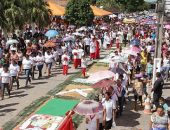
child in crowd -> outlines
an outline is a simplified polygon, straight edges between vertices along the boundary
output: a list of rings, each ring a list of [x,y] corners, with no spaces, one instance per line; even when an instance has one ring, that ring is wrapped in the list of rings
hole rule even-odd
[[[168,114],[169,108],[168,104],[167,104],[165,99],[162,97],[159,99],[159,105],[161,105],[164,109],[166,114]]]
[[[83,56],[81,60],[82,73],[82,74],[85,79],[86,74],[87,62],[85,56]]]

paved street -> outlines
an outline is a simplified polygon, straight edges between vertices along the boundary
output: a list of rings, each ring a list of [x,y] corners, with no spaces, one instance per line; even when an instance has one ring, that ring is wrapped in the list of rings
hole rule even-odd
[[[37,80],[37,79],[32,81],[32,85],[31,86],[27,88],[23,87],[25,82],[22,75],[20,82],[21,86],[22,87],[18,90],[14,90],[17,88],[13,87],[14,91],[12,91],[10,100],[6,96],[4,100],[0,101],[0,127],[10,120],[15,118],[19,112],[23,110],[25,107],[29,106],[32,102],[41,97],[46,95],[47,92],[53,89],[58,85],[63,82],[72,75],[76,72],[80,70],[79,69],[75,70],[74,68],[69,69],[70,74],[67,76],[63,76],[62,74],[62,70],[58,68],[53,68],[52,72],[53,74],[52,78],[47,78],[46,75],[43,79]],[[141,129],[143,130],[147,130],[148,128],[148,122],[150,118],[150,116],[143,113],[143,109],[138,108],[140,109],[137,112],[133,110],[133,102],[127,102],[127,104],[124,112],[122,116],[122,117],[116,119],[116,121],[117,125],[116,130],[125,130],[132,127],[136,127]],[[163,95],[166,99],[167,98],[170,92],[170,88],[168,86],[170,85],[166,85],[164,91]],[[85,123],[83,120],[83,123],[79,126],[78,130],[85,130]],[[108,54],[108,52],[101,52],[104,53]],[[133,98],[132,96],[131,94],[131,98]],[[37,73],[36,76],[34,77],[37,77]]]
[[[11,91],[11,97],[9,100],[6,96],[4,100],[0,101],[0,127],[10,120],[14,118],[17,114],[27,106],[29,106],[32,102],[41,97],[46,95],[47,92],[53,89],[58,85],[63,82],[69,77],[75,73],[73,72],[77,72],[78,70],[73,69],[69,69],[69,73],[71,73],[67,76],[63,76],[62,73],[61,75],[62,71],[61,69],[53,69],[52,75],[53,74],[54,74],[53,77],[47,79],[47,78],[42,79],[38,80],[33,80],[31,86],[27,88],[23,87],[25,83],[25,80],[21,79],[20,82],[20,87],[22,87],[18,90]],[[34,76],[37,77],[37,76],[38,75]],[[13,88],[15,89],[15,87]]]

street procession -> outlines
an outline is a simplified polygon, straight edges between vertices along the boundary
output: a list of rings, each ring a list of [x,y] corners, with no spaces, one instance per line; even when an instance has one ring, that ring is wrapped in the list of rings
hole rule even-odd
[[[1,0],[0,3],[0,104],[0,130],[170,130],[170,36],[170,0]]]

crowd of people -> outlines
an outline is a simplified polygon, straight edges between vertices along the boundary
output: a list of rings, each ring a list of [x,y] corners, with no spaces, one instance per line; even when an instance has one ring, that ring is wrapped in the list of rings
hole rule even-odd
[[[169,119],[166,114],[162,111],[166,109],[165,106],[160,104],[160,101],[165,101],[162,97],[162,91],[165,79],[168,82],[170,66],[170,55],[169,51],[170,43],[170,34],[169,30],[165,29],[162,47],[162,63],[161,72],[156,73],[157,79],[154,84],[152,84],[153,66],[154,51],[156,39],[156,30],[151,26],[138,23],[134,24],[126,24],[119,20],[113,20],[109,23],[105,23],[101,20],[92,27],[86,27],[78,32],[76,26],[57,24],[56,22],[52,22],[50,28],[58,31],[60,35],[49,39],[45,36],[46,30],[40,30],[36,27],[34,35],[31,26],[26,26],[25,31],[22,33],[17,31],[6,38],[1,33],[0,54],[0,80],[1,96],[4,100],[4,93],[6,88],[10,98],[10,92],[14,90],[13,85],[16,81],[17,89],[24,86],[20,86],[20,76],[24,74],[26,75],[25,87],[28,87],[32,80],[36,78],[40,79],[44,76],[43,71],[50,77],[52,73],[50,68],[57,65],[63,69],[63,75],[69,74],[69,67],[72,62],[75,69],[80,68],[82,69],[82,74],[84,78],[86,77],[87,57],[91,60],[98,59],[100,58],[100,50],[112,50],[112,47],[115,46],[114,58],[123,56],[124,47],[131,46],[141,49],[136,55],[132,54],[127,54],[128,56],[127,61],[123,63],[114,63],[110,60],[109,70],[122,66],[124,73],[115,72],[119,75],[114,79],[115,83],[112,87],[110,91],[103,92],[103,98],[99,100],[103,103],[104,110],[104,114],[100,116],[96,115],[88,117],[86,121],[88,130],[102,130],[104,125],[105,130],[109,130],[112,126],[116,126],[116,118],[123,114],[123,113],[127,98],[130,102],[129,92],[129,88],[133,88],[134,99],[135,103],[133,108],[137,111],[137,104],[139,99],[141,107],[143,107],[144,97],[150,96],[147,88],[152,85],[153,87],[152,92],[154,92],[153,97],[153,103],[157,110],[151,117],[151,127],[155,130],[158,128],[166,128],[169,123]],[[51,46],[45,47],[44,45],[49,42],[55,42],[57,46]],[[8,43],[9,40],[18,40],[13,43]],[[35,77],[35,71],[38,71],[38,77]],[[132,43],[131,40],[136,40],[136,43]],[[99,125],[95,125],[96,120]],[[69,39],[64,41],[66,37]]]

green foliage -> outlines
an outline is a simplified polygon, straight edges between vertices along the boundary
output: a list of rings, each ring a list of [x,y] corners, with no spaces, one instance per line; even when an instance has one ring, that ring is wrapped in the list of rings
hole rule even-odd
[[[89,0],[78,0],[80,1],[74,0],[70,0],[67,5],[66,10],[66,18],[70,23],[71,24],[79,26],[87,25],[91,25],[93,21],[94,17],[94,15],[89,3]]]
[[[45,26],[49,23],[51,11],[48,8],[48,3],[43,0],[0,0],[0,25],[2,28],[3,29],[12,32],[16,29],[18,28],[21,29],[25,23],[35,23],[40,26]]]
[[[127,12],[131,12],[142,11],[148,9],[148,7],[147,3],[143,0],[116,0],[117,3],[121,6],[123,10]]]
[[[97,2],[97,5],[105,7],[103,8],[105,9],[112,10],[114,8],[121,10],[121,11],[132,12],[147,10],[149,6],[148,5],[144,0],[101,0]]]
[[[119,10],[121,9],[120,5],[115,1],[117,0],[99,0],[101,1],[97,1],[97,5],[99,6],[103,6],[104,9],[109,10],[113,10],[111,9],[115,8]]]

